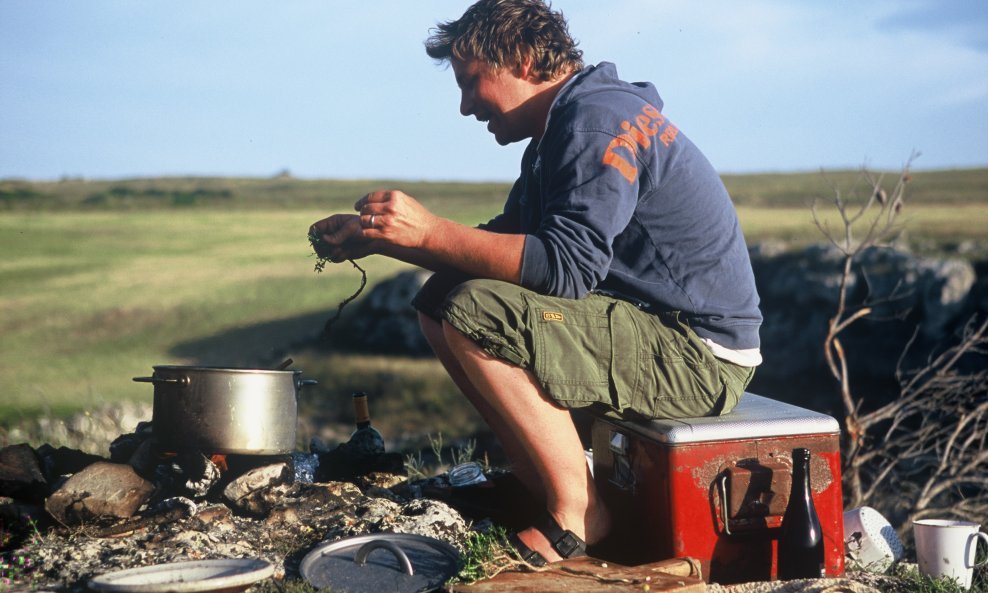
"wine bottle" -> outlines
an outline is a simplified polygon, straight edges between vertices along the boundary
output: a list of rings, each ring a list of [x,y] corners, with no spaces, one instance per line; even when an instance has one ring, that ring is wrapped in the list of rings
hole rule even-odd
[[[371,423],[367,395],[363,392],[354,392],[353,397],[356,429],[348,441],[350,451],[356,456],[364,458],[379,455],[385,452],[384,440],[381,434]]]
[[[788,504],[783,517],[781,532],[778,543],[777,572],[779,580],[789,580],[805,578],[818,578],[825,575],[823,536],[820,521],[813,501],[810,477],[810,451],[804,448],[793,449],[793,461],[792,484]]]

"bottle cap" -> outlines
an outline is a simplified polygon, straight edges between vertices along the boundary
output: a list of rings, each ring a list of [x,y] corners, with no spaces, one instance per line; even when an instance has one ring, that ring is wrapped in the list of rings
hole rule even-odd
[[[358,424],[370,421],[370,417],[368,403],[366,393],[362,392],[355,392],[353,395],[354,410],[355,416],[355,422]]]

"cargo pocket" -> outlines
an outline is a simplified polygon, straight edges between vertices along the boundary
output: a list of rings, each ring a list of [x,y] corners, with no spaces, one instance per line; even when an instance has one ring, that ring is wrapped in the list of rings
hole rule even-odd
[[[533,370],[550,396],[564,406],[581,407],[597,402],[610,403],[609,377],[612,353],[608,311],[610,304],[605,299],[588,298],[570,302],[561,299],[552,299],[550,303],[536,297],[531,299],[529,313],[535,346],[533,354]]]
[[[709,350],[679,317],[675,312],[652,316],[652,331],[642,331],[644,345],[641,358],[642,378],[636,390],[634,408],[638,412],[651,418],[698,417],[708,415],[717,408],[724,391],[718,362]]]
[[[611,334],[612,350],[611,373],[611,392],[612,406],[616,412],[620,413],[629,408],[637,411],[636,404],[640,397],[643,365],[642,342],[637,317],[647,315],[634,306],[619,300],[611,310]]]

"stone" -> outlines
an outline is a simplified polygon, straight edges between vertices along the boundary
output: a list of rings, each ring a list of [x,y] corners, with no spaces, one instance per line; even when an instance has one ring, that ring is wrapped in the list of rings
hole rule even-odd
[[[139,444],[132,452],[129,458],[123,461],[135,469],[138,474],[146,478],[152,478],[160,462],[156,454],[155,446],[151,440],[146,440]]]
[[[398,274],[375,285],[365,297],[355,302],[352,311],[347,311],[348,315],[341,319],[337,330],[341,336],[340,341],[346,343],[347,347],[382,354],[405,354],[422,356],[431,355],[432,351],[421,332],[416,311],[411,305],[411,300],[432,273],[421,270],[410,270]]]
[[[88,466],[68,479],[59,489],[48,498],[45,504],[46,510],[63,525],[76,525],[108,519],[127,518],[133,516],[138,509],[149,500],[155,489],[152,483],[140,477],[129,465],[104,462],[98,462]]]
[[[109,445],[110,461],[118,463],[128,463],[140,446],[151,440],[153,427],[151,422],[140,422],[134,432],[122,435],[113,440]]]
[[[281,462],[258,467],[250,470],[231,482],[224,488],[223,497],[236,508],[249,513],[265,515],[271,508],[264,499],[263,491],[276,485],[290,484],[293,480],[293,472],[289,463]]]
[[[46,443],[37,449],[38,456],[42,461],[45,475],[50,483],[54,483],[59,477],[74,474],[96,462],[107,461],[104,457],[63,446],[56,448]]]
[[[211,504],[204,507],[201,507],[195,517],[203,527],[230,524],[231,511],[227,506],[220,504]]]
[[[15,444],[0,449],[0,496],[7,496],[27,502],[42,502],[48,493],[48,483],[43,473],[41,460],[32,447],[26,444]]]

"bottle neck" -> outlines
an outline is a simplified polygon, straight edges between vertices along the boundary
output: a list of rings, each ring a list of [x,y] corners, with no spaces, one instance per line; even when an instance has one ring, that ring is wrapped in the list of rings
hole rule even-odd
[[[355,423],[358,428],[363,428],[370,425],[370,417],[367,396],[362,394],[353,396],[353,401],[355,417]]]
[[[805,456],[795,456],[793,460],[792,483],[792,493],[804,496],[810,496],[811,490],[809,468],[809,457],[808,454]]]

